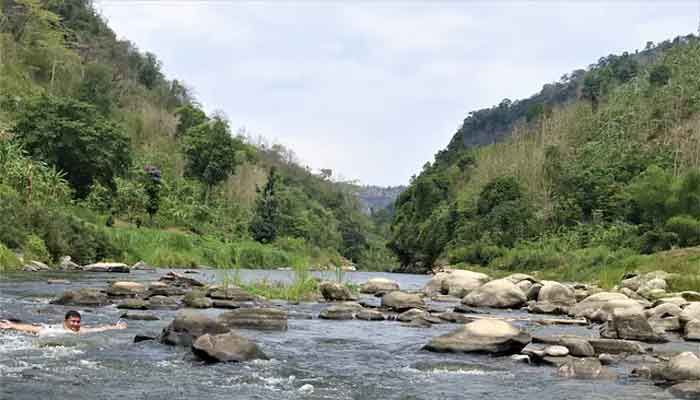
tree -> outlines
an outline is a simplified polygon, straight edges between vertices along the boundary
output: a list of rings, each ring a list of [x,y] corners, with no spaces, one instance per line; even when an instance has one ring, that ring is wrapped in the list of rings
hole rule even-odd
[[[18,140],[22,143],[30,156],[52,165],[66,173],[66,179],[73,188],[78,198],[85,198],[94,182],[98,182],[114,190],[115,188],[114,178],[127,171],[131,161],[129,140],[117,124],[101,115],[93,105],[67,98],[48,96],[41,96],[28,101],[18,114],[14,130]]]
[[[161,178],[161,172],[159,168],[151,165],[146,165],[144,168],[144,173],[146,174],[145,187],[146,194],[148,198],[146,206],[146,210],[152,222],[152,220],[154,215],[158,212],[160,205],[160,191],[162,183]]]
[[[177,109],[175,112],[178,118],[178,123],[176,129],[176,135],[182,138],[189,129],[209,121],[204,111],[195,104],[188,104]]]
[[[94,63],[87,66],[85,70],[85,75],[78,91],[78,96],[79,100],[92,104],[103,114],[108,115],[112,109],[114,100],[113,87],[113,76],[111,68],[107,65]]]
[[[278,196],[280,188],[281,181],[275,167],[272,167],[268,175],[267,181],[262,191],[258,189],[258,195],[255,206],[253,218],[250,225],[250,231],[254,240],[263,243],[268,243],[274,241],[277,237],[279,227],[281,220],[280,200]]]
[[[236,164],[235,152],[244,146],[240,141],[231,136],[228,122],[220,117],[216,117],[210,121],[200,124],[188,130],[183,144],[183,148],[186,159],[185,172],[186,176],[197,179],[207,185],[210,192],[212,187],[226,179],[235,170]]]

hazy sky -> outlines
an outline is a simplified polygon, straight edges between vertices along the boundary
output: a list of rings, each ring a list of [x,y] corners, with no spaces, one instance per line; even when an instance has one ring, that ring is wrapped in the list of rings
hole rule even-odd
[[[351,1],[295,2],[278,0],[269,2],[215,1],[166,1],[100,0],[97,5],[119,37],[130,39],[142,50],[154,52],[162,62],[167,77],[185,80],[208,111],[223,110],[230,119],[234,130],[244,126],[248,132],[282,144],[294,150],[303,163],[315,168],[330,168],[347,179],[359,179],[362,183],[385,185],[406,184],[437,151],[444,148],[469,111],[494,105],[507,97],[514,100],[536,93],[544,83],[558,80],[561,75],[595,62],[600,56],[643,48],[647,41],[660,41],[696,31],[698,24],[698,1],[590,2],[483,2]]]

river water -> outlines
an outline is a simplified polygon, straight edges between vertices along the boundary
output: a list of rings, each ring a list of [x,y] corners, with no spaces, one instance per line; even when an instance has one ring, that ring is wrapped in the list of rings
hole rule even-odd
[[[132,343],[135,334],[158,334],[173,318],[175,311],[148,311],[160,317],[159,321],[130,321],[126,330],[59,339],[39,338],[18,333],[0,332],[0,399],[27,400],[50,399],[352,399],[509,399],[618,399],[673,399],[669,393],[645,380],[626,377],[630,366],[621,365],[614,368],[622,377],[610,380],[577,380],[558,377],[554,368],[532,366],[501,357],[431,353],[420,349],[433,337],[456,329],[456,324],[437,325],[430,328],[406,327],[395,321],[326,321],[316,317],[325,304],[304,303],[297,305],[283,305],[291,311],[288,332],[239,331],[255,341],[272,360],[238,364],[232,363],[208,365],[194,359],[190,351],[161,345],[153,341]],[[25,273],[0,276],[0,318],[16,318],[33,323],[60,323],[68,307],[49,305],[50,300],[69,288],[102,287],[110,280],[154,281],[168,270],[137,271],[127,275],[94,273],[50,274]],[[354,272],[345,274],[344,279],[360,284],[370,277],[385,276],[398,281],[403,289],[420,289],[430,277],[417,275]],[[96,309],[81,309],[84,325],[115,323],[123,311],[110,306]],[[262,280],[291,280],[292,272],[243,270],[240,277],[245,281]],[[594,334],[588,329],[580,327],[539,327],[532,325],[520,325],[534,333],[573,333],[585,336]],[[221,272],[202,269],[195,277],[212,282],[222,279]],[[49,277],[69,279],[71,284],[46,284]],[[435,303],[436,307],[448,308],[454,304]],[[221,311],[207,310],[212,316]],[[312,315],[314,319],[304,319],[303,315]]]

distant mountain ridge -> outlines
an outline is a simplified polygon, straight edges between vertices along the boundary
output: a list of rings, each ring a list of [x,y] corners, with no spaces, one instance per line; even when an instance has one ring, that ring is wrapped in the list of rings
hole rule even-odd
[[[369,214],[392,206],[396,199],[406,188],[406,186],[394,186],[386,187],[366,185],[367,186],[358,186],[355,192],[361,204],[362,211]]]

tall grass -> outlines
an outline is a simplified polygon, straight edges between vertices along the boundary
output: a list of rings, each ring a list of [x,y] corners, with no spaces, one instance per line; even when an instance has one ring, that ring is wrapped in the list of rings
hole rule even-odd
[[[14,253],[1,243],[0,244],[0,273],[7,272],[19,269],[21,263],[17,256]]]

